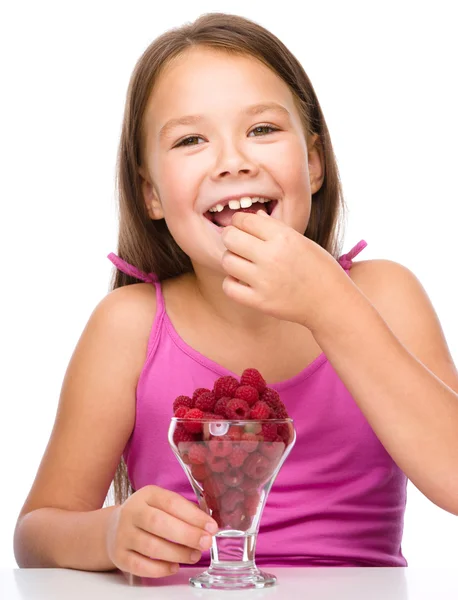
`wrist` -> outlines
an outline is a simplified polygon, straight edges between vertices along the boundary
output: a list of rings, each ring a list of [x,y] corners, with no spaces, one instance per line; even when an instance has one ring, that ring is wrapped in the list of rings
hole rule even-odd
[[[315,338],[332,334],[338,330],[343,321],[353,313],[359,310],[358,307],[364,298],[362,293],[359,289],[348,276],[344,274],[347,279],[342,282],[338,282],[334,288],[328,291],[326,298],[319,302],[315,310],[305,325],[311,332]]]

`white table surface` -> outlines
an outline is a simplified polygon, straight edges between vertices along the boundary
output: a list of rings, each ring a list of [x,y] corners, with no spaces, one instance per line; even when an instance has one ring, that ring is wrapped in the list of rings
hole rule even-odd
[[[262,599],[289,600],[298,598],[311,600],[458,600],[458,572],[450,569],[394,568],[336,568],[332,567],[310,568],[272,568],[263,568],[277,576],[277,586],[259,590],[220,591],[192,588],[188,582],[190,576],[203,571],[195,568],[182,568],[178,574],[160,579],[148,579],[130,578],[118,571],[99,573],[61,569],[0,569],[0,600],[121,600],[142,599],[181,600],[192,598],[254,600]]]

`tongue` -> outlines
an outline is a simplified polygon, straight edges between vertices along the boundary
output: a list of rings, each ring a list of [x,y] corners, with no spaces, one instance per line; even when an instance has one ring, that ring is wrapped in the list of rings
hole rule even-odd
[[[251,207],[238,209],[236,210],[230,209],[228,205],[224,207],[223,211],[214,213],[211,213],[214,223],[222,227],[225,227],[231,224],[233,214],[237,212],[255,213],[259,210],[264,210],[264,212],[268,212],[265,204],[261,203],[254,203]]]

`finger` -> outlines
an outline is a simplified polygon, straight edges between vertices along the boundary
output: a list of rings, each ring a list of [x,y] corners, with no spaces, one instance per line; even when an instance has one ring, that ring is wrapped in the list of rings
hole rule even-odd
[[[275,233],[282,225],[282,223],[276,219],[269,217],[266,213],[260,214],[237,212],[232,217],[232,225],[264,241],[272,238]]]
[[[133,550],[142,555],[151,559],[165,561],[173,563],[182,563],[193,564],[200,560],[202,551],[171,542],[155,535],[152,535],[140,529],[136,529],[131,545],[128,549]]]
[[[162,489],[155,486],[149,486],[149,489],[145,496],[145,499],[148,505],[158,509],[191,525],[205,530],[207,525],[211,525],[213,529],[209,532],[214,533],[218,532],[218,526],[214,519],[213,519],[196,505],[189,501],[179,494],[171,491]]]
[[[140,512],[134,520],[134,525],[145,532],[181,545],[200,550],[207,549],[211,546],[212,536],[201,528],[187,523],[183,521],[180,514],[180,518],[175,517],[156,508],[152,507],[149,510]]]
[[[249,307],[257,308],[257,300],[255,291],[250,286],[246,285],[229,275],[224,280],[222,285],[224,293],[229,297],[236,301],[241,303]]]
[[[236,227],[230,225],[225,227],[221,234],[223,242],[227,249],[236,254],[252,262],[258,262],[264,250],[264,244],[262,240]]]
[[[176,573],[177,571],[171,569],[175,564],[178,570],[179,568],[178,563],[171,563],[160,560],[152,560],[132,550],[128,550],[126,556],[126,567],[121,569],[122,570],[139,577],[144,577],[155,578],[168,576]]]
[[[221,263],[226,272],[233,277],[248,285],[256,279],[257,266],[254,263],[247,260],[246,259],[235,254],[230,251],[225,251],[222,256]]]

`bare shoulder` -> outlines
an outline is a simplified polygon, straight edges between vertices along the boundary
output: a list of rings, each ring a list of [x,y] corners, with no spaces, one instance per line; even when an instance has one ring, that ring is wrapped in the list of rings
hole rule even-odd
[[[439,318],[425,289],[416,275],[407,267],[394,261],[383,259],[354,261],[350,274],[353,281],[376,309],[402,344],[431,371],[458,394],[458,373],[449,349]]]
[[[400,264],[390,260],[384,259],[372,259],[370,260],[353,261],[350,271],[350,276],[353,282],[364,292],[381,293],[385,288],[386,278],[391,276],[396,270],[399,274],[403,269],[408,270]]]
[[[154,285],[143,283],[139,283],[118,288],[109,293],[99,304],[96,310],[102,313],[106,313],[106,317],[115,316],[113,326],[125,328],[126,333],[136,336],[144,337],[149,335],[150,327],[155,316],[156,312],[156,293]]]
[[[98,329],[107,338],[115,338],[128,349],[131,358],[130,365],[139,376],[144,360],[149,336],[156,312],[156,293],[154,285],[143,283],[138,283],[115,289],[106,295],[95,308],[88,325],[93,321],[93,330]],[[132,362],[136,357],[136,363]]]
[[[388,259],[373,259],[371,260],[354,261],[350,273],[351,279],[366,296],[376,308],[384,313],[382,316],[389,316],[390,312],[396,313],[404,304],[426,294],[420,282],[413,272],[404,265]]]
[[[429,301],[426,292],[415,274],[407,267],[394,261],[385,259],[354,261],[349,274],[352,280],[384,318],[397,325],[397,329],[404,324],[409,325],[406,312],[414,308],[418,311],[425,308]]]

